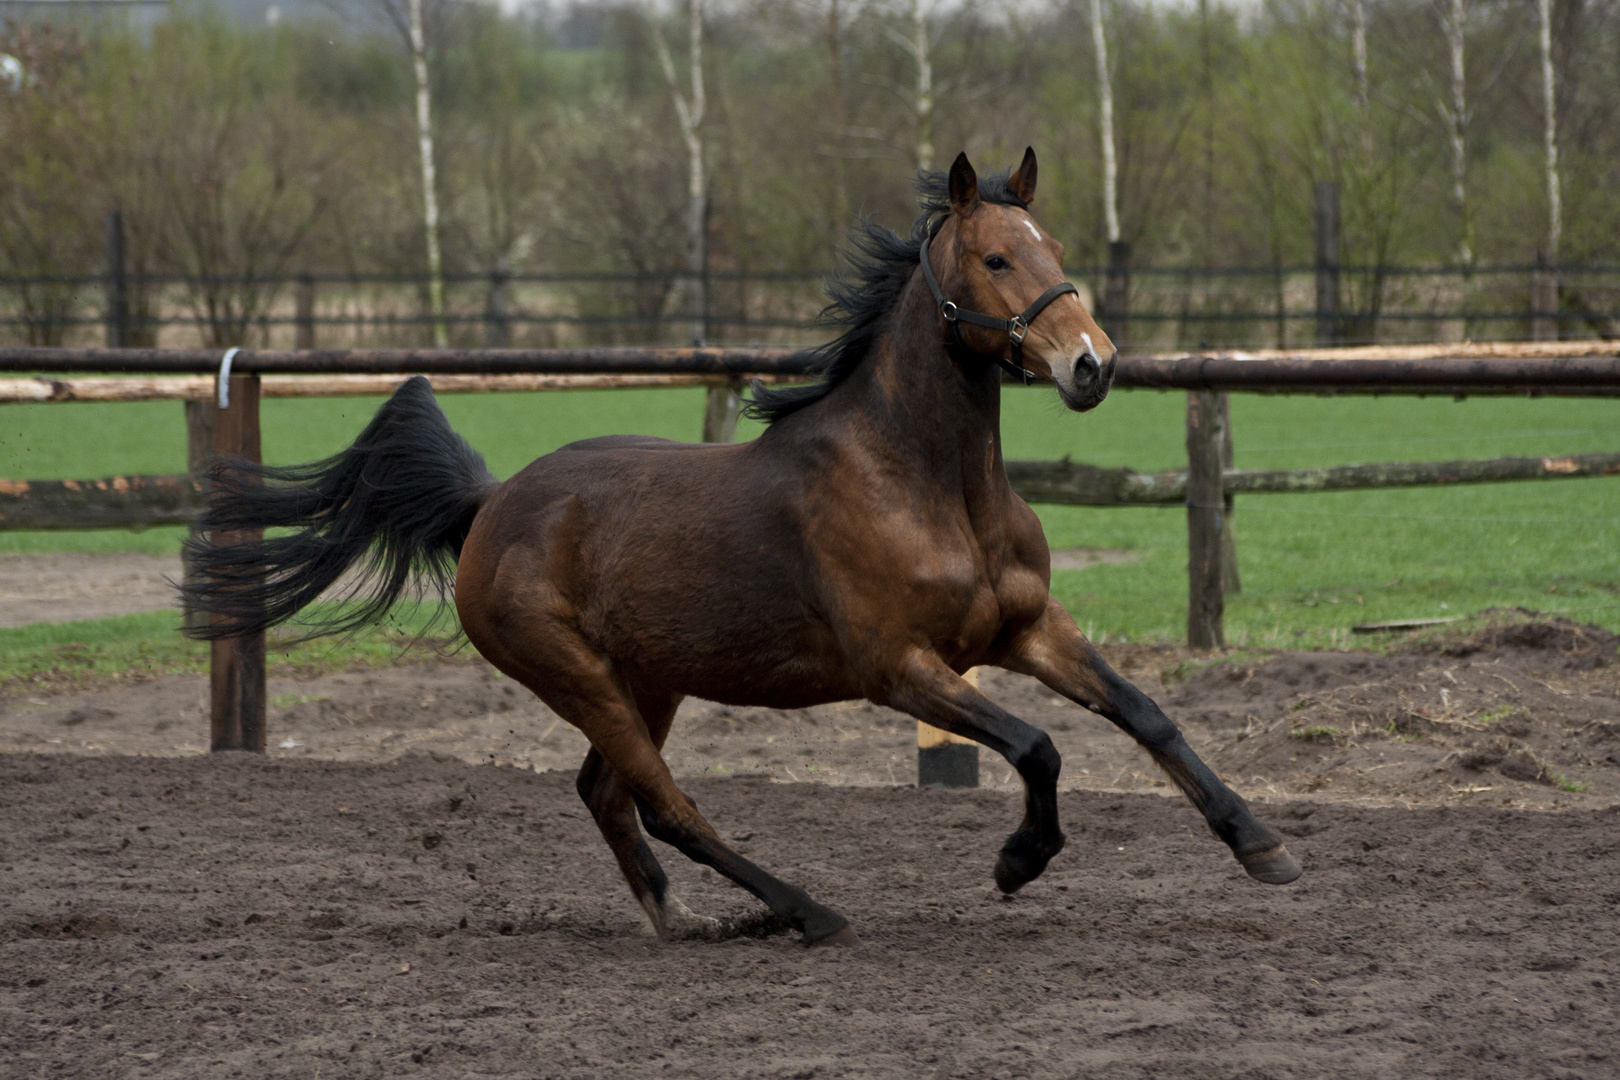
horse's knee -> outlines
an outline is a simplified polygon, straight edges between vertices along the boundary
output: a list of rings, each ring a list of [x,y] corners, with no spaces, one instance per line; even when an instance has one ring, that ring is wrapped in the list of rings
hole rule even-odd
[[[1020,749],[1013,762],[1014,766],[1027,783],[1038,784],[1045,786],[1056,784],[1061,768],[1061,757],[1047,732],[1036,729],[1028,744]]]

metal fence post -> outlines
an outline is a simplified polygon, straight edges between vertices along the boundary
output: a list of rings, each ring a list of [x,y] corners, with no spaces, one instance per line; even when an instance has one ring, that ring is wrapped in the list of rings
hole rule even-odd
[[[1558,280],[1556,272],[1549,265],[1545,250],[1537,248],[1535,266],[1531,274],[1531,339],[1538,341],[1554,341],[1559,339],[1558,314]]]
[[[485,348],[508,348],[510,338],[507,299],[508,275],[503,266],[498,266],[490,272],[484,319]]]
[[[1331,181],[1318,181],[1315,187],[1314,216],[1316,292],[1316,345],[1326,347],[1338,344],[1339,332],[1339,257],[1340,199],[1338,183]]]
[[[1189,563],[1188,645],[1195,649],[1224,648],[1223,620],[1224,608],[1222,541],[1224,510],[1224,489],[1221,465],[1221,432],[1220,411],[1212,391],[1196,390],[1187,394],[1186,442],[1188,455],[1186,498],[1188,521]]]
[[[121,348],[129,344],[129,312],[125,256],[124,230],[120,211],[114,208],[106,215],[104,241],[105,271],[105,310],[106,344],[112,348]]]
[[[1122,349],[1129,338],[1130,298],[1130,273],[1131,245],[1124,241],[1113,241],[1108,244],[1108,261],[1105,277],[1102,313],[1108,323],[1107,332],[1116,346]]]
[[[263,632],[211,642],[210,699],[211,751],[242,750],[264,752],[266,745],[265,637]],[[261,461],[259,402],[260,382],[258,375],[230,375],[228,382],[228,407],[216,410],[213,428],[213,448],[215,455],[229,455],[255,462]],[[261,539],[262,532],[215,533],[214,543],[229,544]]]
[[[315,282],[312,274],[302,273],[297,276],[295,287],[295,340],[294,347],[301,350],[314,349],[316,344],[315,319]]]

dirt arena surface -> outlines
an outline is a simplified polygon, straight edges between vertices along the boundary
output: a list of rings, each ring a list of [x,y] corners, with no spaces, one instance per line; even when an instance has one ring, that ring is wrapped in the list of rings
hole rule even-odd
[[[63,622],[166,609],[174,606],[174,588],[169,582],[180,579],[181,565],[178,555],[162,556],[138,553],[110,555],[65,552],[46,554],[0,554],[0,627],[14,627],[36,622]]]
[[[1175,647],[1113,646],[1104,655],[1165,707],[1196,749],[1237,790],[1249,797],[1289,797],[1401,806],[1461,804],[1522,808],[1598,808],[1620,801],[1620,675],[1615,636],[1600,628],[1505,611],[1496,623],[1468,633],[1410,641],[1392,652],[1285,652],[1197,658]],[[541,771],[577,769],[588,748],[584,738],[523,688],[500,676],[469,651],[437,665],[416,663],[269,681],[269,754],[278,758],[380,762],[413,751]],[[758,775],[781,781],[892,786],[915,780],[915,721],[864,702],[789,711],[728,707],[688,700],[679,712],[665,755],[677,777]],[[17,682],[0,689],[0,750],[172,756],[207,752],[207,681],[199,675],[110,681],[65,693]],[[1050,733],[1065,762],[1060,783],[1065,790],[1171,791],[1136,745],[1106,722],[1027,678],[985,668],[982,688],[1003,706]],[[1004,760],[981,751],[981,782],[992,790],[1016,790],[1018,781]],[[418,647],[406,660],[434,660],[432,651]]]
[[[274,760],[237,754],[191,759],[12,754],[0,756],[0,1073],[20,1077],[1171,1077],[1607,1077],[1619,1062],[1620,810],[1545,813],[1460,806],[1407,810],[1280,802],[1262,807],[1307,868],[1299,884],[1274,889],[1250,882],[1184,803],[1146,795],[1069,792],[1061,801],[1070,844],[1045,877],[1004,901],[988,880],[996,848],[1019,812],[1016,795],[698,778],[688,790],[741,849],[849,915],[865,941],[860,948],[806,950],[787,935],[667,943],[651,939],[565,775],[410,755],[387,764]],[[666,856],[675,889],[696,909],[744,921],[755,908],[741,893]]]
[[[983,755],[981,791],[917,791],[913,720],[864,704],[788,712],[685,703],[667,750],[673,769],[720,831],[745,853],[845,913],[865,940],[857,950],[808,950],[764,925],[748,896],[660,847],[678,896],[732,928],[721,941],[653,940],[571,785],[584,740],[531,696],[472,657],[271,681],[271,753],[205,756],[205,681],[196,677],[6,686],[0,702],[0,1076],[219,1077],[1331,1077],[1608,1077],[1620,1070],[1620,674],[1614,637],[1598,628],[1504,612],[1490,624],[1374,652],[1189,655],[1183,650],[1124,645],[1104,651],[1181,723],[1195,747],[1283,833],[1307,872],[1295,886],[1255,885],[1131,743],[1105,722],[1025,679],[988,670],[985,692],[1051,733],[1064,757],[1062,809],[1070,843],[1045,876],[1008,901],[990,884],[995,852],[1020,813],[1017,786],[999,758]]]

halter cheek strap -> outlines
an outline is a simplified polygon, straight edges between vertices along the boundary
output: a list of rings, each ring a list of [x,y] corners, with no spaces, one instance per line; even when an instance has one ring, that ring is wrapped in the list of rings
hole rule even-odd
[[[1021,346],[1032,322],[1041,312],[1061,295],[1079,292],[1073,284],[1065,281],[1049,288],[1020,314],[1004,319],[962,309],[945,297],[932,268],[929,257],[929,239],[925,237],[921,245],[919,258],[924,276],[943,318],[950,327],[953,340],[960,342],[958,323],[964,322],[1006,332],[1010,341],[1010,360],[997,353],[995,359],[999,365],[1027,385],[1032,384],[1037,377],[1020,364]]]

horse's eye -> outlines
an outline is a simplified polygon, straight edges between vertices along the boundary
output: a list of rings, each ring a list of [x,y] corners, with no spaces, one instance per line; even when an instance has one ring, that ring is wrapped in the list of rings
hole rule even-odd
[[[1010,264],[1001,255],[991,255],[985,259],[985,265],[993,271],[999,271],[1007,269]]]

